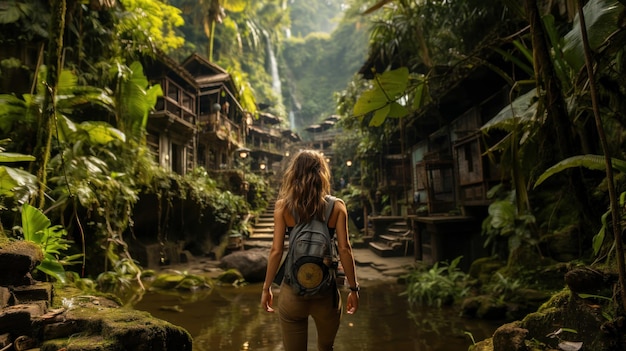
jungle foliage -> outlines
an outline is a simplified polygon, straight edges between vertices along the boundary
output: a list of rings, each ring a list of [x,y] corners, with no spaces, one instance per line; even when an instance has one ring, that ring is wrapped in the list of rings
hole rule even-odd
[[[585,26],[578,16],[577,2],[503,1],[486,3],[478,1],[425,1],[381,0],[362,12],[372,18],[373,26],[370,35],[369,59],[362,71],[337,97],[338,112],[342,115],[341,127],[349,131],[341,145],[356,145],[352,157],[358,159],[361,184],[375,191],[377,184],[367,179],[381,171],[378,164],[390,139],[403,138],[402,127],[405,122],[434,117],[425,112],[437,106],[439,97],[475,67],[485,65],[502,77],[510,96],[509,105],[482,127],[487,154],[502,167],[504,195],[489,207],[490,215],[484,223],[486,244],[505,237],[505,258],[521,259],[524,255],[513,255],[517,250],[530,248],[536,252],[543,237],[572,225],[580,229],[584,243],[594,242],[594,251],[585,251],[582,259],[590,262],[604,256],[621,270],[623,255],[618,234],[611,240],[605,233],[608,227],[619,234],[623,208],[611,193],[615,189],[623,189],[623,177],[619,169],[623,159],[624,101],[626,90],[623,79],[624,31],[623,21],[624,3],[616,0],[588,0],[580,13],[584,13]],[[495,53],[512,65],[510,70],[490,66],[488,59]],[[611,170],[618,172],[613,185]],[[337,148],[338,155],[350,154]]]
[[[184,177],[165,171],[156,164],[147,148],[145,139],[148,116],[162,92],[160,87],[148,81],[138,59],[159,52],[171,52],[184,42],[175,29],[183,23],[178,9],[159,1],[121,2],[93,2],[89,5],[71,1],[43,2],[32,0],[24,2],[12,2],[0,10],[1,43],[8,48],[19,47],[26,42],[43,47],[47,41],[54,43],[64,55],[50,60],[42,50],[33,71],[8,59],[0,64],[4,84],[19,71],[31,80],[12,85],[10,93],[0,94],[0,131],[3,137],[0,153],[0,218],[3,234],[13,240],[24,239],[41,246],[45,258],[38,270],[59,281],[121,294],[127,284],[141,284],[141,269],[130,253],[127,242],[133,235],[134,207],[142,196],[151,194],[162,200],[162,211],[157,218],[159,237],[164,238],[171,207],[176,199],[192,201],[197,210],[205,212],[207,222],[215,222],[216,240],[232,231],[246,231],[245,224],[235,220],[254,210],[244,198],[231,192],[227,184],[212,178],[203,170],[198,169]],[[250,177],[249,181],[260,192],[264,191],[265,180]],[[48,118],[45,141],[35,136],[41,131],[43,118]]]

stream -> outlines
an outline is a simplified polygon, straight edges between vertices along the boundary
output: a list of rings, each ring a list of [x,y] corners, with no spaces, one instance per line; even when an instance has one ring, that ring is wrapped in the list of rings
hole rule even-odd
[[[405,289],[401,284],[380,284],[362,286],[359,311],[354,315],[343,314],[342,321],[335,343],[335,351],[377,351],[386,350],[403,351],[407,350],[424,351],[465,351],[472,343],[472,336],[476,342],[491,336],[500,323],[460,318],[457,310],[416,307],[410,307],[405,296],[398,296]],[[260,307],[261,284],[251,284],[243,287],[223,286],[193,294],[147,292],[133,308],[149,312],[154,316],[185,328],[193,336],[193,351],[229,350],[234,351],[283,351],[277,315],[265,312]],[[315,328],[311,319],[309,325],[309,350],[315,350]],[[275,308],[279,295],[275,290]],[[345,299],[346,291],[341,295]]]

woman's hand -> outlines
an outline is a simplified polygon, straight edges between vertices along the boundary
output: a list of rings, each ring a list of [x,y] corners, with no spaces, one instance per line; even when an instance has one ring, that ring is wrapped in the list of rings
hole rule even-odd
[[[273,313],[274,311],[273,306],[272,308],[273,302],[273,295],[271,288],[271,287],[267,289],[263,289],[261,300],[261,304],[263,309],[267,312]]]
[[[353,314],[358,310],[359,302],[359,296],[358,292],[352,291],[350,291],[347,297],[346,312],[348,314]]]

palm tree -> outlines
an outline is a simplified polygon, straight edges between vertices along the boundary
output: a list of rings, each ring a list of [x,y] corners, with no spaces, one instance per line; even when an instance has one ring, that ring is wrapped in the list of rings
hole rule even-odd
[[[244,11],[250,1],[246,0],[201,0],[201,6],[202,12],[201,12],[204,31],[209,41],[209,46],[208,55],[209,61],[213,61],[213,54],[215,38],[215,29],[217,24],[222,24],[227,15],[227,11],[229,12],[236,13]]]

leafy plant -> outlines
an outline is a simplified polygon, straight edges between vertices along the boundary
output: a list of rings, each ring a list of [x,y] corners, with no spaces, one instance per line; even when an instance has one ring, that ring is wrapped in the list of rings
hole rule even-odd
[[[482,221],[482,234],[487,237],[483,247],[493,246],[494,250],[497,243],[501,238],[505,238],[507,242],[507,248],[509,253],[521,246],[524,242],[536,246],[537,241],[532,234],[534,223],[535,225],[535,217],[530,214],[520,215],[515,204],[515,191],[502,192],[501,186],[497,186],[490,190],[488,196],[493,197],[498,195],[500,198],[490,204],[488,208],[488,216]]]
[[[22,204],[27,202],[29,198],[37,192],[37,188],[36,177],[30,173],[18,168],[11,167],[0,165],[0,201],[9,198],[14,199],[14,204]],[[0,140],[0,164],[5,163],[13,163],[31,161],[35,159],[33,156],[16,153],[5,152],[3,145],[10,143],[9,139]],[[0,208],[4,208],[4,205],[0,205]]]
[[[498,272],[494,275],[497,279],[495,281],[488,285],[487,289],[493,294],[498,296],[505,300],[513,293],[522,286],[522,282],[518,279],[515,279],[511,277],[506,277]]]
[[[467,275],[457,267],[463,256],[459,256],[450,263],[445,262],[437,262],[429,269],[425,270],[421,269],[417,269],[407,274],[406,278],[407,282],[407,289],[400,295],[406,295],[410,304],[420,304],[430,306],[442,307],[444,305],[448,305],[468,294],[469,289],[462,284],[467,279]]]
[[[591,170],[603,171],[606,169],[604,156],[598,155],[577,155],[563,160],[554,165],[541,174],[534,185],[535,188],[551,177],[570,168],[581,167]],[[609,223],[607,223],[607,219],[610,219],[611,209],[609,209],[601,216],[601,227],[597,234],[594,236],[592,244],[594,255],[598,256],[603,250],[608,252],[612,250],[614,246],[606,247],[609,243],[606,239],[606,234],[610,227]],[[611,161],[613,169],[622,173],[626,173],[626,161],[611,157]],[[626,204],[626,193],[621,193],[619,200],[619,210],[621,214],[621,222],[626,221],[626,211],[624,211]]]
[[[54,278],[63,283],[67,282],[64,266],[74,263],[78,259],[82,257],[82,254],[67,256],[62,259],[59,258],[61,252],[70,248],[71,241],[64,239],[67,233],[63,227],[59,225],[52,226],[50,220],[38,209],[28,204],[24,204],[22,208],[22,224],[21,228],[24,239],[40,246],[44,254],[44,259],[36,269]]]
[[[125,303],[133,303],[140,299],[145,289],[141,279],[142,268],[136,262],[128,258],[122,258],[114,262],[113,269],[99,274],[95,281],[99,291],[113,294],[119,298]]]

